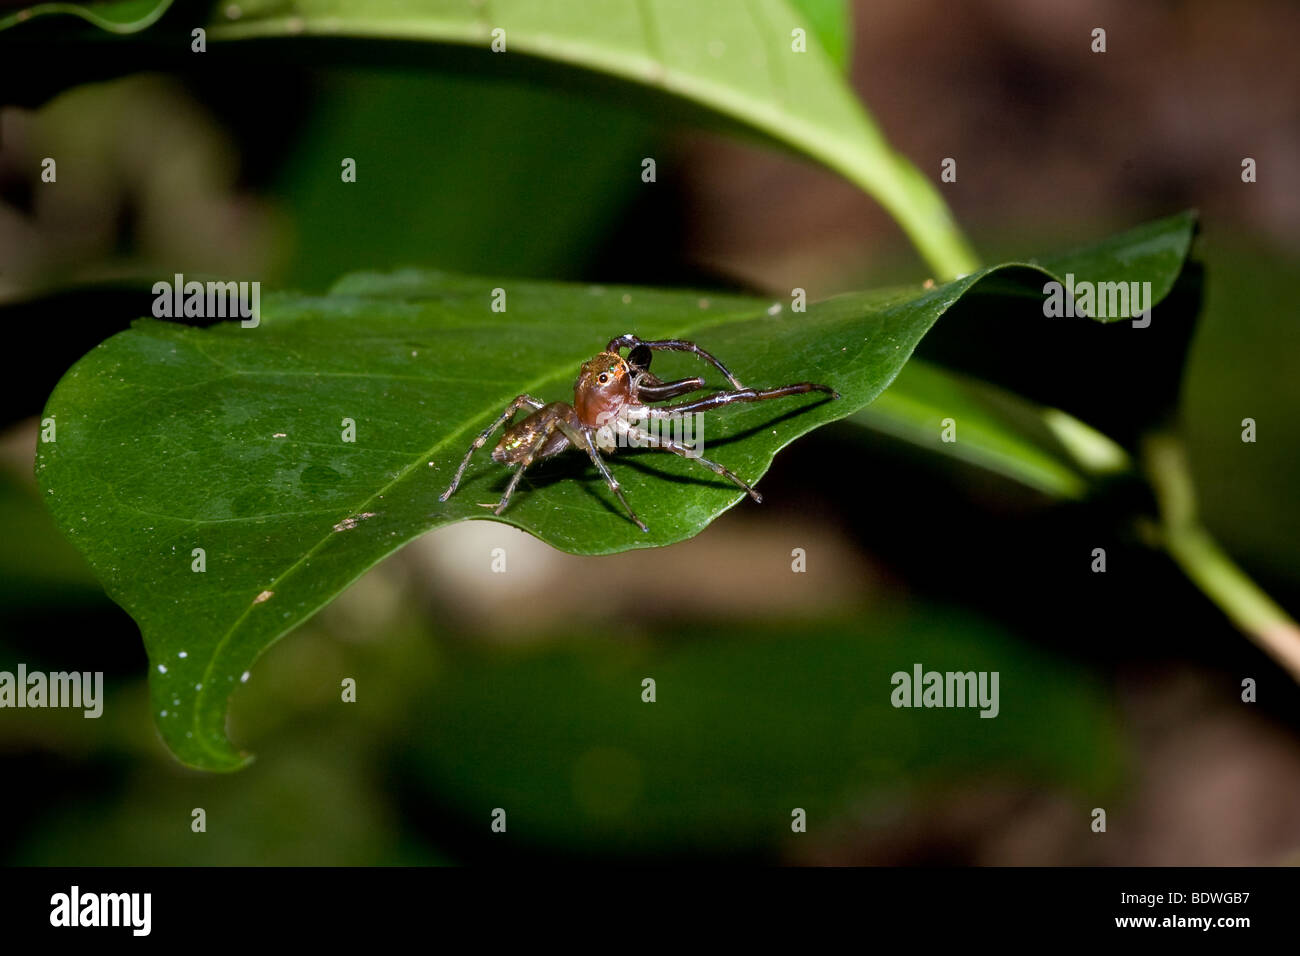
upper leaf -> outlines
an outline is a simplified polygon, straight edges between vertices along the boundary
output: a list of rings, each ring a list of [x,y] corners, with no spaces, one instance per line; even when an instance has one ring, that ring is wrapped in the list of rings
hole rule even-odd
[[[494,0],[491,4],[454,0],[245,0],[216,6],[206,29],[209,41],[318,36],[449,44],[487,49],[501,55],[478,60],[478,73],[514,75],[516,66],[546,62],[585,69],[639,85],[700,107],[728,128],[744,127],[828,166],[873,196],[898,221],[937,276],[944,279],[972,271],[978,263],[934,185],[889,145],[841,74],[847,57],[848,19],[843,3],[832,0],[711,0],[707,4],[677,0],[576,0],[542,3],[531,0]],[[39,12],[72,12],[117,32],[133,32],[153,22],[169,5],[125,0],[116,4],[41,4],[0,22],[0,29]],[[450,59],[433,53],[430,66]]]
[[[264,650],[386,555],[427,530],[461,519],[491,517],[482,505],[498,500],[508,473],[481,452],[457,494],[444,504],[437,499],[471,440],[519,393],[569,401],[578,366],[617,334],[693,338],[722,358],[745,383],[763,387],[810,379],[835,387],[843,398],[812,395],[727,408],[704,420],[705,452],[752,483],[760,478],[779,449],[816,426],[863,409],[895,378],[928,328],[958,299],[982,282],[1018,282],[1023,294],[1041,293],[1043,271],[1015,264],[987,269],[946,285],[854,293],[811,305],[805,314],[751,297],[469,278],[414,271],[345,278],[326,296],[264,296],[259,327],[225,324],[201,330],[147,318],[103,343],[77,363],[57,386],[44,414],[57,422],[57,440],[39,445],[36,468],[42,492],[60,526],[87,556],[108,591],[140,624],[149,655],[155,717],[168,745],[185,763],[230,770],[246,760],[225,738],[228,695]],[[568,552],[596,554],[667,544],[692,536],[741,498],[736,489],[689,460],[647,450],[613,456],[611,467],[650,532],[642,534],[624,515],[588,464],[574,453],[535,467],[501,518]],[[1081,266],[1097,276],[1121,259],[1160,288],[1171,283],[1169,246],[1187,249],[1193,221],[1181,215],[1159,225],[1165,240],[1128,256],[1122,242]],[[702,367],[685,356],[666,355],[664,374],[698,374]],[[492,311],[493,288],[505,290],[506,312]],[[350,419],[356,441],[344,440]]]
[[[790,0],[790,4],[804,19],[810,33],[814,35],[830,59],[842,70],[847,71],[851,58],[851,16],[847,0]]]
[[[519,54],[599,72],[686,99],[732,122],[740,123],[835,170],[874,197],[898,221],[939,278],[947,278],[972,271],[978,263],[933,184],[891,148],[839,70],[836,58],[846,56],[847,17],[826,0],[714,0],[704,3],[675,0],[583,0],[579,2],[539,3],[534,0],[495,0],[487,5],[458,0],[299,0],[290,7],[279,0],[247,0],[239,5],[237,18],[220,18],[208,28],[212,40],[317,35],[450,43],[493,49],[500,55],[485,62],[487,71]],[[806,43],[797,43],[792,32],[806,30]]]
[[[116,33],[132,33],[142,30],[156,22],[172,4],[173,0],[108,0],[108,2],[89,3],[52,2],[31,4],[17,11],[0,17],[0,30],[10,27],[37,17],[53,14],[67,14],[76,16],[105,30]]]

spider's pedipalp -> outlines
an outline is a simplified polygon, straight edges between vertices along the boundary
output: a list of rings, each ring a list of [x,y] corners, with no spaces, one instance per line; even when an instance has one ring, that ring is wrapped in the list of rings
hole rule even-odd
[[[669,400],[705,388],[705,382],[703,378],[697,377],[667,382],[652,377],[649,381],[643,380],[636,385],[635,396],[639,402],[649,402]]]
[[[630,332],[609,341],[607,351],[616,351],[620,348],[629,348],[634,354],[640,349],[689,352],[711,363],[725,376],[735,389],[745,388],[719,359],[693,342],[679,339],[643,340]],[[641,367],[648,368],[648,361]]]

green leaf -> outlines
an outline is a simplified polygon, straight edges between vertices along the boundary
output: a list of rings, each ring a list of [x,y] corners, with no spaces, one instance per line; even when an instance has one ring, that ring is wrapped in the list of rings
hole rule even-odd
[[[851,31],[851,17],[847,0],[790,0],[791,6],[802,15],[810,33],[814,35],[830,59],[843,71],[847,71],[850,64]]]
[[[847,420],[852,423],[979,466],[1055,498],[1080,499],[1095,487],[1097,480],[1132,468],[1127,452],[1104,434],[1059,409],[1038,405],[990,384],[914,359],[876,401]],[[1152,305],[1166,298],[1189,251],[1196,224],[1196,213],[1188,212],[1150,223],[1077,250],[1030,260],[1057,277],[1073,276],[1075,283],[1151,282]],[[980,292],[1042,299],[1042,288],[1015,275],[1003,278],[993,275],[980,286]],[[944,419],[958,421],[959,439],[943,441]]]
[[[693,338],[727,362],[743,382],[766,386],[811,379],[839,389],[842,399],[811,395],[731,407],[704,419],[704,451],[751,483],[761,477],[777,451],[810,429],[866,408],[899,373],[922,336],[956,300],[986,282],[1041,295],[1042,271],[1013,263],[934,288],[898,288],[838,296],[795,314],[782,304],[740,296],[461,277],[416,271],[349,277],[326,296],[267,295],[255,329],[228,323],[201,330],[146,318],[103,343],[72,367],[53,393],[44,415],[56,419],[58,440],[38,447],[37,479],[59,525],[85,554],[108,591],[140,624],[150,659],[154,712],[167,744],[186,763],[213,769],[233,769],[245,761],[225,737],[227,696],[264,650],[386,555],[423,532],[454,521],[488,517],[506,482],[507,471],[480,452],[459,491],[445,504],[437,499],[472,439],[520,392],[548,401],[570,398],[577,367],[617,334]],[[669,544],[695,535],[742,495],[695,462],[647,450],[614,456],[611,466],[629,501],[651,529],[643,534],[628,520],[588,463],[573,453],[533,468],[501,518],[568,552],[598,554]],[[687,355],[656,358],[656,371],[674,378],[702,371]],[[1169,243],[1191,232],[1190,219],[1165,220]],[[1164,257],[1152,253],[1152,282],[1163,282]],[[493,289],[505,290],[507,312],[492,312]],[[206,571],[191,570],[198,548],[204,551]],[[355,423],[355,442],[344,442],[345,419]]]
[[[1096,479],[1131,467],[1127,453],[1109,438],[1062,411],[1037,405],[995,386],[913,358],[887,390],[871,404],[848,418],[848,422],[984,468],[1052,497],[1081,500],[1088,494]],[[947,421],[953,422],[950,441],[944,438]]]
[[[208,33],[210,40],[319,35],[446,43],[490,48],[494,30],[504,30],[505,51],[484,61],[488,70],[496,59],[519,54],[595,71],[688,100],[827,165],[872,195],[900,224],[938,277],[946,279],[973,271],[977,263],[934,185],[904,158],[892,150],[820,42],[808,42],[806,53],[792,50],[791,30],[805,23],[826,43],[846,34],[825,4],[806,4],[801,12],[783,0],[711,0],[707,4],[680,0],[585,0],[581,3],[538,3],[534,0],[497,0],[477,6],[461,0],[299,0],[290,7],[279,0],[244,0],[235,19],[227,19],[220,6]]]
[[[155,23],[172,4],[173,0],[112,0],[112,2],[88,3],[65,3],[57,2],[33,4],[10,14],[0,17],[0,31],[40,16],[55,14],[73,15],[107,31],[126,34],[140,31]]]
[[[1083,280],[1092,284],[1150,282],[1152,304],[1158,303],[1170,293],[1188,255],[1197,226],[1198,216],[1193,209],[1172,216],[1147,223],[1073,250],[1029,260],[1057,277],[1074,276],[1076,285]]]

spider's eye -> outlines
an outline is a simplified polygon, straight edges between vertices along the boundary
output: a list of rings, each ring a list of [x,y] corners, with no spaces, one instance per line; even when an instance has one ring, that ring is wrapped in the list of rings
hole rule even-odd
[[[600,373],[598,380],[600,384],[606,384],[609,379],[608,373]]]

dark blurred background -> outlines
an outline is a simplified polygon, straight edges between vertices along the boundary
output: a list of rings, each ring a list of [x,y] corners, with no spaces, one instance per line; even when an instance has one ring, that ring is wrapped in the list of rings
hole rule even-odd
[[[1300,692],[1161,556],[1128,530],[1147,503],[1133,488],[1064,506],[994,476],[848,425],[825,428],[784,451],[763,481],[764,505],[738,505],[693,541],[600,559],[564,555],[499,523],[471,522],[431,533],[382,564],[264,657],[232,705],[232,738],[259,754],[251,768],[229,777],[190,772],[169,757],[150,723],[140,634],[45,515],[31,473],[40,410],[56,381],[81,354],[149,310],[151,282],[175,272],[259,276],[267,286],[322,290],[345,272],[417,264],[490,275],[828,293],[927,277],[893,222],[850,184],[794,158],[683,126],[669,109],[634,109],[581,76],[496,78],[395,47],[312,42],[227,48],[173,62],[142,41],[132,47],[143,72],[113,79],[97,53],[60,67],[86,82],[57,84],[35,53],[9,50],[0,104],[0,309],[10,341],[0,411],[0,669],[104,670],[108,702],[99,721],[64,711],[0,710],[4,810],[0,861],[31,864],[452,863],[490,859],[731,860],[813,863],[1262,864],[1300,861]],[[947,316],[921,353],[1047,401],[1123,438],[1173,422],[1187,439],[1206,523],[1236,559],[1292,613],[1300,609],[1300,356],[1291,286],[1300,249],[1300,11],[1293,3],[920,1],[855,4],[852,82],[895,146],[937,181],[942,158],[958,159],[958,182],[940,187],[986,262],[1051,252],[1193,206],[1201,211],[1198,321],[1157,322],[1140,353],[1115,344],[1129,329],[1075,324],[1005,338]],[[1001,671],[1002,715],[890,709],[888,674],[920,661],[928,668]],[[59,156],[59,188],[41,189],[40,158]],[[358,159],[357,185],[339,189],[339,160]],[[492,808],[508,809],[509,838],[489,832]],[[358,679],[358,703],[338,701],[342,676]],[[641,677],[657,678],[659,703],[640,703]],[[791,807],[808,810],[809,833],[790,833]],[[1259,443],[1240,443],[1240,420],[1260,421]],[[658,157],[658,182],[640,182],[641,157]],[[1088,572],[1095,546],[1108,548],[1108,574]],[[1093,26],[1107,28],[1108,53],[1088,51]],[[490,572],[492,548],[507,549],[509,573]],[[190,832],[191,808],[207,809],[208,833]],[[1107,808],[1108,833],[1090,832],[1092,808]],[[791,549],[806,549],[808,573],[791,573]],[[1259,682],[1258,704],[1239,699],[1245,677]],[[1245,156],[1258,160],[1258,183],[1240,181]]]

